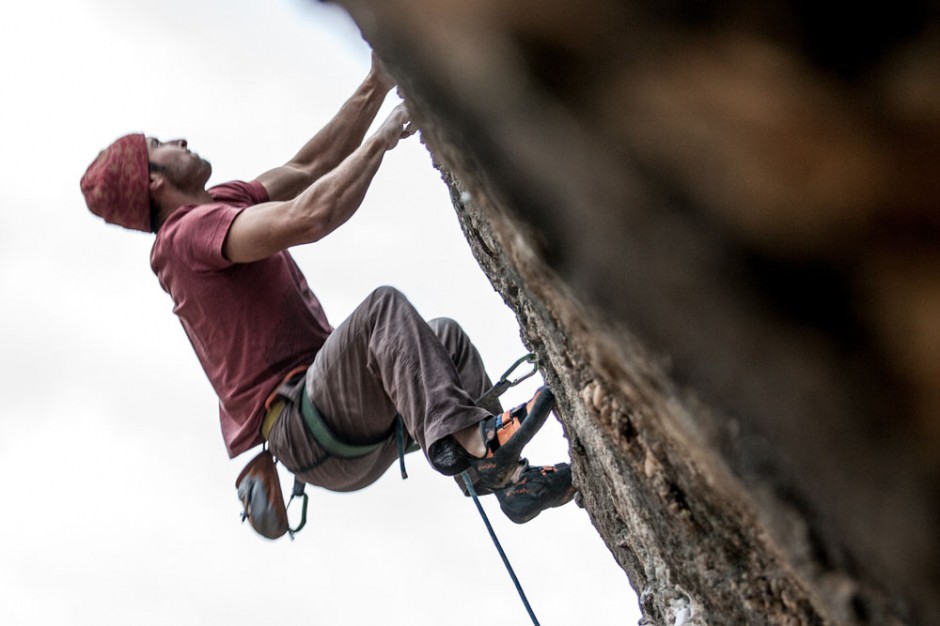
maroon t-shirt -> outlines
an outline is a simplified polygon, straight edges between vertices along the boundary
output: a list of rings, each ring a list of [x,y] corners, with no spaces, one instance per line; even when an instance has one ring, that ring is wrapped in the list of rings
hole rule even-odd
[[[318,300],[309,288],[303,275],[288,252],[283,251],[263,260],[245,264],[233,264],[223,257],[222,246],[230,225],[242,209],[269,200],[261,183],[227,182],[208,190],[215,203],[182,207],[174,211],[158,232],[151,254],[151,265],[161,284],[175,302],[174,313],[178,316],[219,399],[222,432],[229,455],[233,457],[261,442],[260,430],[264,400],[292,368],[310,364],[332,329]]]

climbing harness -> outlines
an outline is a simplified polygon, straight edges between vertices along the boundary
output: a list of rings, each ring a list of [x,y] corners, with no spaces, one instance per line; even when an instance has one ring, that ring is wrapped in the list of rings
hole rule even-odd
[[[355,458],[367,455],[384,445],[389,436],[385,437],[380,441],[371,444],[357,445],[346,443],[333,433],[314,404],[310,400],[304,388],[301,394],[301,414],[308,431],[327,454],[313,466],[303,468],[296,473],[309,471],[330,457]],[[396,439],[402,478],[407,479],[404,456],[419,449],[418,445],[407,436],[400,413],[395,415],[393,429],[393,435]],[[291,538],[302,529],[306,522],[308,496],[305,492],[306,483],[295,475],[293,488],[286,509],[290,509],[290,504],[297,498],[302,498],[301,520],[297,527],[288,530]]]
[[[382,446],[387,438],[381,441],[366,445],[355,445],[346,443],[337,437],[327,425],[321,414],[309,398],[305,387],[301,394],[301,413],[308,430],[315,440],[329,455],[342,458],[355,458],[367,455]]]
[[[464,471],[461,475],[468,493],[472,498],[497,551],[503,562],[521,600],[534,626],[539,626],[539,623],[519,581],[509,561],[481,504],[468,472]],[[483,401],[490,398],[497,398],[510,388],[517,385],[535,374],[538,369],[536,356],[531,353],[519,359],[502,375],[497,383],[477,400],[478,405]],[[515,380],[509,380],[509,376],[525,362],[532,363],[532,370]]]

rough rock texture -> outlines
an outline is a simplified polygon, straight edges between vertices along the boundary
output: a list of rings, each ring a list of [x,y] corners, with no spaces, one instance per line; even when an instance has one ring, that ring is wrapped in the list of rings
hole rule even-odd
[[[424,139],[450,187],[457,214],[481,266],[518,316],[525,341],[540,357],[546,379],[556,389],[584,507],[639,594],[645,621],[658,624],[940,624],[940,236],[940,48],[936,3],[907,1],[839,6],[801,2],[730,3],[525,0],[341,2],[397,77]]]

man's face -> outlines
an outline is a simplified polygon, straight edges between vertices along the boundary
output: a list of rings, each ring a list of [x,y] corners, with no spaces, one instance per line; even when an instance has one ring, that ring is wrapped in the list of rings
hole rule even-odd
[[[157,166],[159,173],[163,174],[169,182],[179,189],[185,191],[198,191],[203,189],[211,174],[212,169],[210,163],[188,149],[188,142],[184,139],[179,139],[163,142],[153,137],[148,137],[147,141],[149,161]]]

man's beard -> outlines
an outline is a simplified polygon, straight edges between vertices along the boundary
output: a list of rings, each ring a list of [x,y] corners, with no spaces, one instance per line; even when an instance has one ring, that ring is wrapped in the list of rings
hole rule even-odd
[[[189,191],[204,189],[206,183],[210,177],[212,172],[212,167],[210,162],[196,154],[192,153],[194,158],[185,165],[185,167],[180,167],[175,164],[166,168],[164,172],[167,178],[173,185],[179,189]]]

